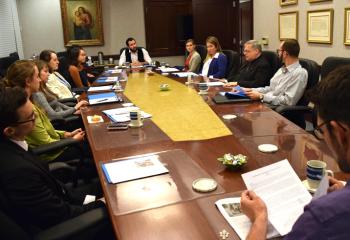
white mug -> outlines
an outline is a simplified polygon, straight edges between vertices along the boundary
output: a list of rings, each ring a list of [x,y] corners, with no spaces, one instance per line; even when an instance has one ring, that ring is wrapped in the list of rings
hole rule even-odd
[[[139,110],[133,110],[135,111],[130,111],[130,122],[129,126],[132,127],[139,127],[143,126],[143,117],[142,119],[141,114]]]
[[[307,169],[306,167],[308,185],[313,189],[317,189],[324,175],[326,174],[333,177],[334,175],[333,171],[329,170],[326,169],[327,165],[325,162],[318,160],[309,160],[307,163]]]

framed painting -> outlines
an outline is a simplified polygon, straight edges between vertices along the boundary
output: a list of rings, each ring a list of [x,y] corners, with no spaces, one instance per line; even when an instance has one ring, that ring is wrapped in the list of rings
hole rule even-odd
[[[289,39],[298,39],[298,12],[287,12],[285,13],[279,13],[279,38],[280,40]]]
[[[298,3],[298,0],[279,0],[280,4],[280,6],[293,5]]]
[[[350,8],[345,8],[344,13],[344,44],[346,45],[350,45]]]
[[[309,3],[315,3],[320,2],[333,1],[331,0],[308,0]]]
[[[317,43],[332,44],[333,32],[333,9],[327,9],[323,10],[307,11],[307,41],[310,43]]]
[[[104,44],[103,30],[102,17],[101,0],[60,0],[61,8],[62,23],[63,27],[64,39],[65,46],[78,45],[83,46],[100,45]]]

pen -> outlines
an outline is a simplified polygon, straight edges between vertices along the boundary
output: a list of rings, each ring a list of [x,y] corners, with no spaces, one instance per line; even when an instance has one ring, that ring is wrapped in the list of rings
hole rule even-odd
[[[104,98],[106,99],[101,99],[96,101],[96,103],[103,102],[109,100],[108,98]]]

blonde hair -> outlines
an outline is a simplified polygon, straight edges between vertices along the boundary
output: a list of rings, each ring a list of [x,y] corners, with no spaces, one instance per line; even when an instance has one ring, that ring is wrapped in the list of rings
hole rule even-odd
[[[17,60],[17,61],[10,65],[10,66],[7,71],[7,73],[5,79],[5,84],[10,87],[14,87],[17,86],[23,88],[25,88],[27,79],[32,79],[34,75],[35,71],[35,63],[31,60]]]
[[[58,99],[58,96],[49,89],[44,81],[40,81],[39,91],[41,91],[45,96],[45,97],[49,103],[50,102]],[[49,67],[48,63],[42,60],[39,60],[35,61],[35,63],[38,68],[39,73],[39,77],[40,77],[40,73],[42,69],[46,68],[49,69]]]
[[[218,40],[215,36],[209,36],[208,38],[207,36],[206,43],[208,43],[212,44],[216,47],[217,51],[218,52],[222,53],[222,49],[220,44]],[[206,58],[204,62],[207,61],[208,58],[210,58],[208,52]]]

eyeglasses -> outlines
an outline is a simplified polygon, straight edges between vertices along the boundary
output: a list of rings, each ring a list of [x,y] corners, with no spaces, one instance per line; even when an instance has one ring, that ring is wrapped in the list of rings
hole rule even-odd
[[[30,117],[30,119],[22,121],[17,122],[12,125],[19,125],[24,124],[30,122],[34,122],[36,118],[36,116],[34,112],[33,112]]]
[[[317,126],[314,130],[314,134],[319,140],[323,140],[324,138],[324,132],[321,128],[324,126],[329,123],[329,121],[325,121],[327,122],[324,122]]]
[[[324,138],[324,132],[321,128],[326,125],[329,124],[330,121],[325,121],[327,122],[324,122],[317,126],[314,130],[314,134],[319,140],[323,140]],[[338,124],[346,133],[347,129],[338,122]]]

